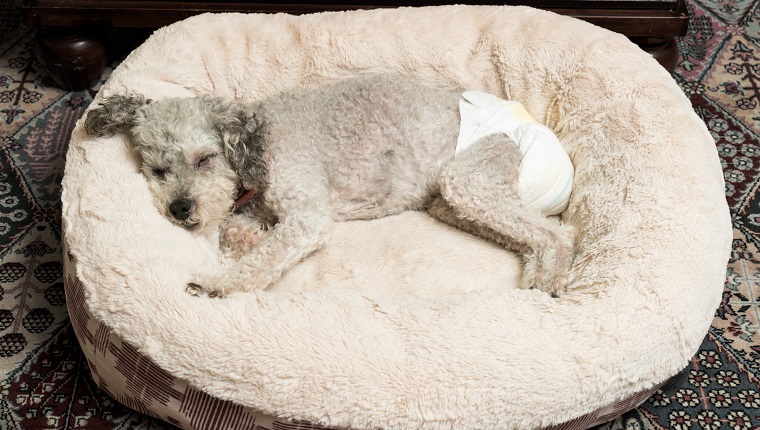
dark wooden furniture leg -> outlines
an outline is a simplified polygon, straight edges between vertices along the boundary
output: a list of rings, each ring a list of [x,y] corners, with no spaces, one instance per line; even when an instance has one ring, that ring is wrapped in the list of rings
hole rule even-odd
[[[100,77],[108,58],[108,52],[105,32],[100,29],[60,28],[43,28],[37,30],[35,43],[38,60],[59,88],[76,91],[82,90],[92,87]]]
[[[644,50],[649,53],[667,70],[672,73],[677,65],[679,53],[676,38],[656,37],[639,37],[637,38],[631,38],[631,40]]]

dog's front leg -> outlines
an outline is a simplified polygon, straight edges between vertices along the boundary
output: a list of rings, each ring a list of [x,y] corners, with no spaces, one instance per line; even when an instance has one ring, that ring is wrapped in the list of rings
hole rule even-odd
[[[333,221],[329,212],[310,205],[280,216],[280,222],[266,234],[251,252],[230,263],[224,275],[195,275],[187,285],[187,292],[196,295],[206,294],[211,297],[220,297],[235,292],[269,288],[287,270],[324,244],[330,231]]]
[[[220,229],[220,248],[224,256],[236,260],[252,252],[262,241],[266,236],[271,227],[261,220],[246,213],[235,214],[223,223]]]

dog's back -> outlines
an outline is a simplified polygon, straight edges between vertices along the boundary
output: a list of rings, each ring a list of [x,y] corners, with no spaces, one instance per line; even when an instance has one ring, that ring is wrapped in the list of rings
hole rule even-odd
[[[262,102],[259,111],[263,127],[264,145],[269,148],[273,160],[278,160],[270,174],[297,171],[299,175],[326,181],[335,215],[340,219],[368,219],[419,207],[426,203],[436,187],[435,181],[443,164],[453,157],[459,128],[458,92],[430,87],[407,77],[382,75],[363,77],[284,94]]]

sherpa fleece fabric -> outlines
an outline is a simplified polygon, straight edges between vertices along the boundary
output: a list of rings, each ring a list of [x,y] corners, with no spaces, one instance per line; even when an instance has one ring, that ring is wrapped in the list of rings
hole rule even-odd
[[[424,237],[432,221],[422,213],[381,220],[382,229],[365,222],[341,225],[332,242],[272,291],[237,294],[225,299],[194,298],[184,292],[190,272],[214,270],[218,266],[213,238],[196,237],[164,220],[154,208],[146,183],[124,137],[98,139],[85,135],[81,122],[72,135],[63,185],[63,218],[66,240],[93,315],[169,373],[212,395],[271,414],[338,427],[401,429],[528,429],[564,422],[648,389],[683,369],[702,341],[720,299],[732,238],[722,172],[712,137],[668,73],[624,37],[583,22],[523,7],[480,7],[450,6],[304,15],[200,15],[160,30],[121,64],[99,94],[140,93],[154,99],[205,94],[253,100],[293,87],[313,85],[365,73],[391,72],[412,74],[432,85],[486,91],[520,103],[559,136],[575,164],[574,192],[561,220],[576,227],[578,250],[568,291],[557,300],[541,292],[515,289],[514,259],[497,247],[469,243],[472,239],[449,229]],[[429,242],[449,243],[440,253]],[[466,261],[474,245],[481,254]]]

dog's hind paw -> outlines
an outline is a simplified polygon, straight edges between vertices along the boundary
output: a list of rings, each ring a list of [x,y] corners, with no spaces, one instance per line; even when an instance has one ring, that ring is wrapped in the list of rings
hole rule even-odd
[[[541,259],[530,256],[534,258],[526,258],[523,273],[521,288],[528,289],[537,289],[547,293],[556,298],[560,296],[566,289],[568,277],[564,271],[552,264],[541,264]]]
[[[561,294],[565,292],[566,286],[566,281],[562,278],[556,278],[548,279],[544,278],[540,280],[531,279],[523,281],[525,288],[533,289],[537,289],[549,294],[552,298],[558,298]]]

